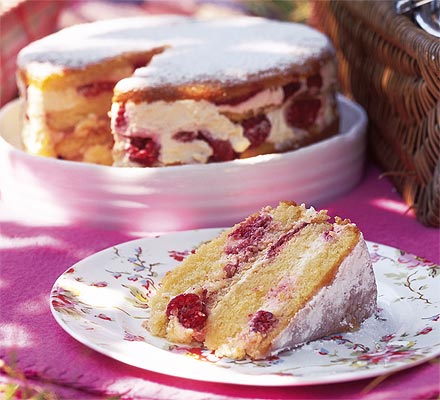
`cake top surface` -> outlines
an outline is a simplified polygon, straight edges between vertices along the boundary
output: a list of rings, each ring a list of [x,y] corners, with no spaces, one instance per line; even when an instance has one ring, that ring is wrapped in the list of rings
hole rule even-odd
[[[142,67],[136,70],[133,77],[119,82],[117,89],[125,91],[144,86],[152,87],[172,82],[179,84],[208,81],[241,81],[253,76],[280,71],[293,67],[300,70],[311,60],[318,61],[322,56],[334,52],[327,36],[304,24],[276,21],[255,17],[235,17],[222,19],[206,20],[175,16],[156,16],[107,20],[73,26],[62,30],[30,44],[21,51],[18,57],[18,67],[23,68],[31,68],[35,66],[41,70],[47,68],[47,73],[53,73],[54,69],[80,69],[103,60],[110,59],[124,53],[147,51],[167,47],[161,54],[154,56],[148,67]]]

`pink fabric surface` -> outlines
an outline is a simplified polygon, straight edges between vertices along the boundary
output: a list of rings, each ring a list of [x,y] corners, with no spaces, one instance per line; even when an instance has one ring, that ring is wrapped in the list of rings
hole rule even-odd
[[[102,398],[119,395],[123,399],[220,399],[239,398],[290,399],[430,399],[439,397],[439,362],[435,360],[391,375],[382,380],[377,378],[344,383],[305,387],[258,387],[222,384],[177,378],[148,371],[129,366],[102,355],[81,344],[64,332],[51,316],[48,299],[51,288],[58,276],[79,260],[100,250],[137,237],[118,232],[99,230],[85,226],[31,226],[16,216],[12,216],[4,208],[0,210],[0,357],[22,375],[18,377],[35,386],[46,388],[62,398],[83,399]],[[405,213],[406,207],[387,179],[380,179],[377,167],[370,166],[364,179],[358,187],[346,195],[321,206],[329,209],[330,213],[350,218],[357,223],[368,240],[399,248],[439,263],[439,230],[424,227],[416,221],[412,213]],[[3,366],[0,384],[11,379]]]

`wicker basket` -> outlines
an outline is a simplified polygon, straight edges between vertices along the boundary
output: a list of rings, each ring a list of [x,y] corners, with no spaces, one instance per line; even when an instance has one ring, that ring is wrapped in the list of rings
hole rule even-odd
[[[370,119],[369,134],[369,149],[374,159],[389,177],[407,204],[414,209],[419,221],[426,226],[440,227],[440,160],[439,156],[440,142],[440,40],[422,30],[407,17],[396,15],[393,1],[334,1],[317,1],[313,3],[311,22],[331,38],[337,50],[341,91],[361,104],[366,110]]]

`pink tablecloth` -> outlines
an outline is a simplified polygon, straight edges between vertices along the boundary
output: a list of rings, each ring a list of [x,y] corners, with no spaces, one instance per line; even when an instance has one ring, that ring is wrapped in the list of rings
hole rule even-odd
[[[439,397],[439,360],[431,360],[421,365],[386,377],[345,383],[306,387],[256,387],[211,383],[172,377],[135,368],[101,355],[79,343],[60,328],[50,314],[48,298],[53,283],[66,269],[79,260],[97,251],[134,238],[119,232],[97,230],[86,226],[53,227],[49,226],[31,226],[17,217],[12,216],[3,208],[0,213],[1,222],[0,253],[1,276],[0,281],[0,355],[4,363],[1,367],[0,383],[16,381],[57,394],[61,398],[75,399],[104,398],[118,395],[123,399],[230,399],[235,398],[294,399],[433,399]],[[348,195],[323,205],[332,213],[351,218],[363,231],[366,239],[399,248],[439,263],[439,231],[424,227],[417,222],[386,179],[379,179],[379,171],[374,167],[370,166],[362,183]]]

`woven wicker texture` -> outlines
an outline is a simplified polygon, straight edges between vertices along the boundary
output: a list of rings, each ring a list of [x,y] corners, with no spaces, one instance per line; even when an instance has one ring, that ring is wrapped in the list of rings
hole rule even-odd
[[[405,16],[396,15],[392,1],[334,1],[317,1],[313,3],[312,23],[327,34],[332,40],[337,50],[341,91],[361,104],[366,110],[370,119],[369,134],[369,148],[372,156],[390,178],[408,206],[414,208],[418,220],[426,226],[440,227],[440,160],[439,156],[440,142],[440,40],[426,33]]]

